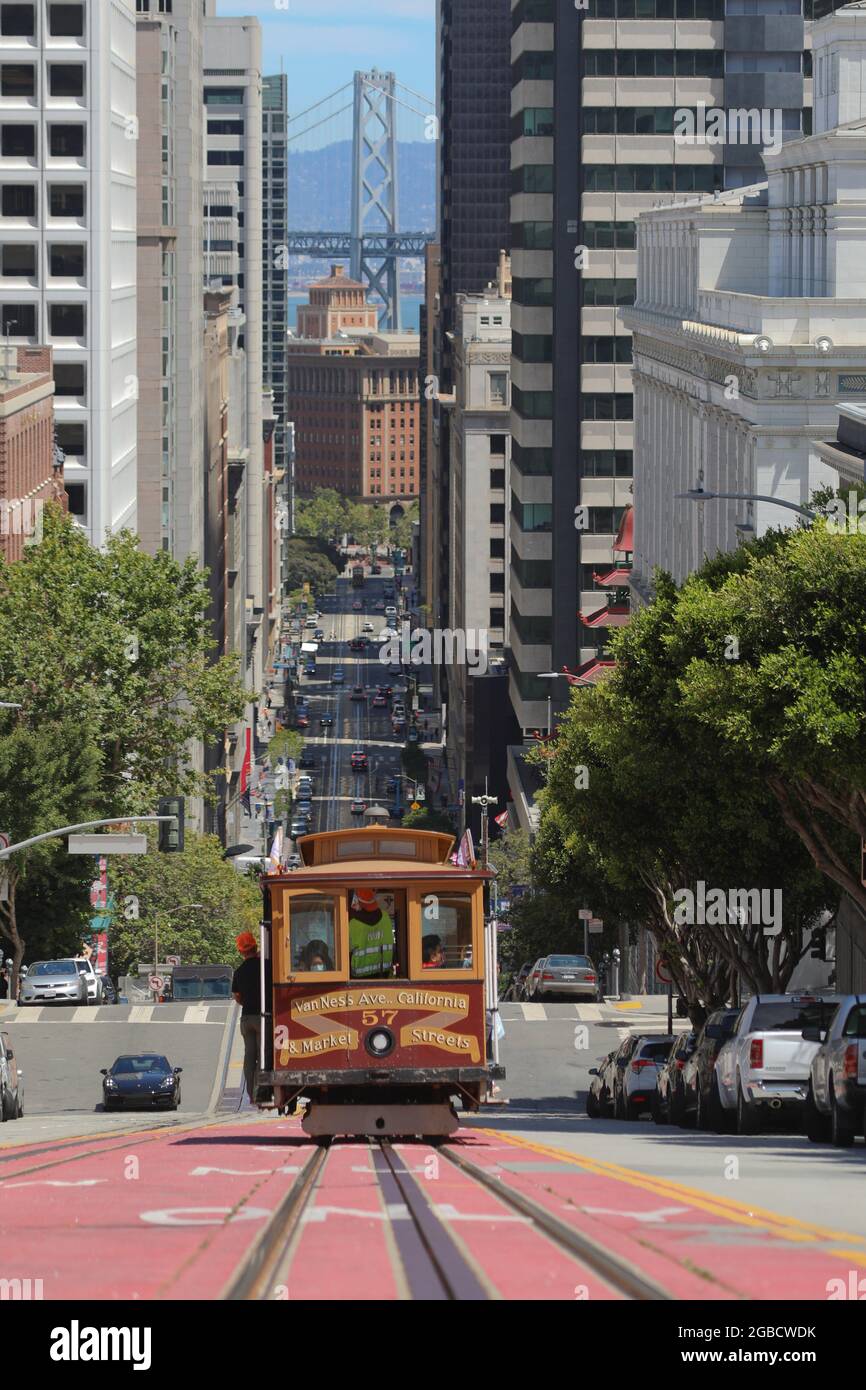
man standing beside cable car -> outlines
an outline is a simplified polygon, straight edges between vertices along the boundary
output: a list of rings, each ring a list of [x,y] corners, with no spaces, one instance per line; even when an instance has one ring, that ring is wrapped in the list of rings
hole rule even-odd
[[[256,938],[247,930],[236,937],[236,946],[243,958],[243,962],[234,973],[232,981],[232,996],[241,1006],[240,1030],[244,1043],[244,1077],[250,1103],[255,1105],[255,1081],[258,1065],[261,1028],[261,965]]]

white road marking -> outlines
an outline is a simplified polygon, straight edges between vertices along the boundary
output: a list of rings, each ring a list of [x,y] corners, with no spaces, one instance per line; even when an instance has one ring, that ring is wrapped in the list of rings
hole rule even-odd
[[[14,1023],[22,1023],[26,1022],[31,1023],[38,1021],[43,1011],[43,1006],[38,1006],[34,1007],[26,1007],[18,1010],[17,1016]]]
[[[91,1022],[95,1020],[99,1011],[97,1006],[79,1006],[73,1010],[70,1021],[73,1022]]]
[[[208,1021],[208,1006],[199,1004],[187,1007],[184,1014],[183,1022],[187,1023],[200,1024]]]
[[[155,1005],[146,1005],[144,1006],[133,1006],[130,1011],[128,1023],[149,1023],[152,1019]]]
[[[581,1210],[587,1214],[626,1217],[648,1224],[665,1224],[669,1217],[682,1215],[689,1210],[685,1206],[660,1208],[652,1211],[639,1211],[589,1207],[582,1207]]]
[[[355,1217],[367,1220],[404,1220],[411,1219],[409,1209],[403,1204],[387,1204],[384,1210],[364,1210],[323,1205],[306,1210],[302,1215],[302,1222],[324,1223],[330,1216],[338,1216]]]
[[[170,1209],[156,1209],[140,1213],[140,1218],[143,1222],[159,1226],[217,1226],[226,1224],[226,1218],[231,1222],[271,1219],[274,1214],[271,1210],[251,1207],[243,1207],[236,1211],[231,1207],[194,1207],[190,1206]]]
[[[2,1188],[17,1188],[37,1186],[46,1186],[60,1188],[89,1187],[108,1182],[108,1178],[96,1178],[94,1179],[64,1180],[43,1179],[39,1180],[31,1180],[24,1182],[2,1182]]]
[[[525,1021],[541,1021],[546,1020],[547,1016],[545,1006],[539,1003],[521,1003],[520,1007]]]
[[[460,1212],[452,1204],[434,1204],[434,1211],[444,1219],[451,1221],[486,1222],[508,1222],[528,1225],[533,1224],[531,1218],[521,1215],[490,1213],[468,1213]]]
[[[280,1173],[288,1173],[297,1174],[302,1170],[297,1166],[286,1166],[273,1169],[249,1170],[240,1170],[215,1166],[199,1166],[190,1171],[190,1176],[206,1176],[212,1174],[217,1174],[246,1177],[269,1175]]]
[[[603,1017],[602,1007],[598,1004],[586,1003],[584,1004],[575,1004],[575,1010],[578,1018],[585,1022],[600,1022]]]

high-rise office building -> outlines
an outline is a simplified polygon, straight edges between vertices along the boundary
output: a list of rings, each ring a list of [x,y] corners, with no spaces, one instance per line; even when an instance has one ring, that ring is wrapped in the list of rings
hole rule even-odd
[[[152,553],[162,548],[181,560],[192,554],[203,562],[205,553],[203,379],[201,340],[203,277],[203,13],[199,0],[175,0],[168,6],[153,0],[137,0],[138,342],[139,413],[138,465],[139,533],[143,546]]]
[[[617,318],[617,308],[635,300],[635,215],[689,192],[711,193],[755,178],[762,144],[799,134],[810,69],[800,0],[591,0],[583,11],[570,0],[512,0],[512,206],[513,308],[511,522],[511,700],[523,731],[546,727],[548,694],[560,709],[567,701],[567,683],[539,679],[542,672],[589,667],[607,647],[608,628],[581,621],[600,607],[593,574],[612,566],[615,535],[631,497],[633,425],[630,336]],[[758,108],[758,125],[753,119],[714,125],[711,139],[702,138],[706,116],[745,106]],[[772,130],[760,125],[761,108],[769,108]]]
[[[54,356],[56,437],[63,452],[70,509],[95,545],[124,527],[136,528],[137,369],[136,350],[136,12],[134,0],[10,3],[0,6],[0,327],[14,345],[51,346]]]
[[[263,263],[263,376],[265,384],[272,392],[276,420],[273,435],[273,465],[276,473],[282,473],[286,466],[286,347],[288,323],[287,276],[287,139],[288,105],[287,80],[284,74],[264,76],[262,89]]]

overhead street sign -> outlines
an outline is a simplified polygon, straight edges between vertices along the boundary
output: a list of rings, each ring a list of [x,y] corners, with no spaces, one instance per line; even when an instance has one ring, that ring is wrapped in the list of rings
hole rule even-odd
[[[592,909],[582,908],[578,912],[578,916],[579,920],[591,921],[593,917]]]
[[[138,834],[82,834],[68,836],[68,853],[73,854],[100,855],[123,854],[139,855],[147,853],[148,847],[147,836]]]
[[[603,920],[596,918],[590,918],[588,924],[588,929],[590,934],[597,934],[603,932]]]

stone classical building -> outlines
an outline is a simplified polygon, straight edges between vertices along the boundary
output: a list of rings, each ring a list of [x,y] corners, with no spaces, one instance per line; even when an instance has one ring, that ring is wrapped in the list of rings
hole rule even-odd
[[[814,134],[765,155],[767,182],[642,214],[638,219],[637,292],[634,307],[620,310],[620,322],[633,333],[635,417],[635,543],[632,588],[644,599],[651,593],[653,566],[662,566],[679,581],[717,550],[734,548],[739,536],[790,523],[792,514],[772,499],[805,506],[814,490],[839,477],[812,441],[834,433],[840,402],[866,400],[866,5],[846,5],[813,25],[815,85]],[[697,486],[717,492],[751,493],[770,500],[695,503],[675,495]]]
[[[26,544],[36,541],[41,533],[41,511],[47,501],[59,502],[65,509],[66,499],[63,489],[62,458],[55,450],[54,431],[52,356],[51,348],[20,348],[0,357],[0,551],[8,561],[20,560]]]

